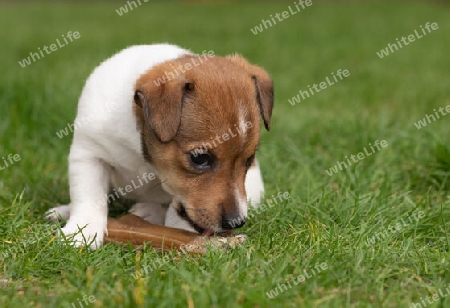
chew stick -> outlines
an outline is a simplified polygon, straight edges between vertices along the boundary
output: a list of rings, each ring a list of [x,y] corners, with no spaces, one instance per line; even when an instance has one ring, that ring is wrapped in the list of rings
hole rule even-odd
[[[179,229],[156,225],[150,223],[133,214],[128,214],[118,219],[112,218],[108,218],[108,233],[105,238],[105,242],[125,243],[129,243],[134,246],[139,246],[147,242],[151,243],[152,247],[168,251],[172,249],[179,250],[185,250],[192,253],[205,253],[208,245],[212,246],[231,247],[243,242],[246,236],[227,237],[229,238],[217,237],[211,238],[200,236],[199,234]]]

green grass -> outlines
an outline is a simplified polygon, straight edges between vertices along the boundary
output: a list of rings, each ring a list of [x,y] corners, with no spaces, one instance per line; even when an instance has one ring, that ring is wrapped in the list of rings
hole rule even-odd
[[[249,30],[271,15],[285,10],[291,2],[276,4],[145,4],[121,17],[115,13],[124,2],[103,4],[2,4],[0,11],[0,157],[18,153],[22,160],[0,172],[0,307],[70,307],[86,296],[94,296],[96,300],[90,307],[405,307],[435,294],[450,282],[450,179],[450,114],[418,130],[413,124],[437,108],[450,105],[450,13],[448,5],[415,2],[380,4],[319,2],[257,35]],[[291,198],[251,219],[242,230],[249,238],[242,247],[231,251],[212,251],[201,257],[192,257],[174,252],[164,255],[148,247],[141,250],[109,244],[96,251],[70,248],[52,235],[58,228],[43,221],[43,212],[55,204],[68,202],[67,158],[71,137],[59,139],[55,133],[74,120],[77,100],[85,80],[96,65],[125,46],[153,42],[173,42],[199,52],[212,49],[218,55],[239,52],[253,62],[265,67],[274,79],[276,96],[271,132],[263,134],[259,156],[266,184],[267,198],[279,192],[290,192]],[[81,38],[25,68],[17,63],[39,47],[50,44],[69,31],[80,31]],[[382,59],[375,54],[399,36],[407,36],[427,22],[438,22],[439,29]],[[294,106],[287,101],[308,86],[322,81],[339,69],[349,69],[349,77]],[[325,171],[349,155],[355,155],[376,140],[386,140],[389,146],[329,177]],[[265,293],[314,267],[317,262],[327,264],[327,269],[271,299]],[[420,211],[424,215],[368,245],[366,241]],[[447,295],[428,307],[450,307],[450,299]],[[159,263],[156,270],[146,273],[145,268]],[[143,274],[139,280],[134,277],[139,271]]]

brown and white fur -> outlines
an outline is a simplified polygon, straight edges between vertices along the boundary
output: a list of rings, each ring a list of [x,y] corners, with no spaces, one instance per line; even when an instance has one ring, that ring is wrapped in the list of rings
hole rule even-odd
[[[48,211],[48,219],[62,218],[69,221],[62,230],[66,236],[74,235],[74,244],[83,245],[83,237],[92,243],[90,247],[94,249],[102,245],[107,223],[107,195],[139,179],[143,185],[126,192],[125,197],[136,201],[130,212],[152,223],[199,232],[207,236],[242,226],[247,215],[249,200],[254,207],[259,205],[264,186],[255,153],[259,145],[261,116],[267,130],[269,130],[273,103],[273,91],[272,80],[262,68],[252,65],[239,55],[206,57],[170,44],[131,46],[110,58],[96,68],[87,81],[79,100],[77,120],[92,118],[75,129],[69,157],[70,204],[56,207]],[[164,76],[174,76],[167,81],[158,85],[155,81]],[[231,130],[234,134],[233,138],[224,136]],[[222,136],[221,142],[211,142]],[[154,180],[147,179],[154,174]],[[205,144],[212,145],[206,149]]]

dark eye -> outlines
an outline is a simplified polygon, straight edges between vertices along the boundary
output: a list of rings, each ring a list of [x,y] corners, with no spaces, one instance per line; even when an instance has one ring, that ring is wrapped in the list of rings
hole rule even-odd
[[[246,162],[246,167],[249,168],[250,168],[250,167],[252,164],[255,158],[255,154],[254,154],[248,158]]]
[[[210,168],[212,164],[213,160],[212,156],[208,153],[198,154],[192,154],[191,152],[190,156],[190,160],[193,167],[199,170],[205,170]]]

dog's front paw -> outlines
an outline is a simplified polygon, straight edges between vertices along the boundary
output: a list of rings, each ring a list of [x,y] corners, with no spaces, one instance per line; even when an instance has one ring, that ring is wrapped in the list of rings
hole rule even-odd
[[[69,221],[65,227],[61,229],[63,233],[66,238],[72,245],[76,247],[87,246],[92,250],[94,250],[101,247],[103,243],[104,239],[104,234],[107,228],[101,224],[95,223],[81,223],[73,222]]]
[[[48,210],[45,214],[45,218],[46,220],[59,222],[63,220],[67,221],[70,217],[70,204],[68,205],[60,205],[58,204],[57,206]]]

